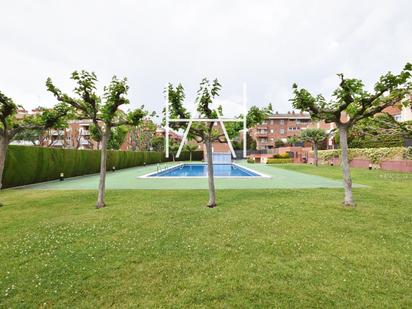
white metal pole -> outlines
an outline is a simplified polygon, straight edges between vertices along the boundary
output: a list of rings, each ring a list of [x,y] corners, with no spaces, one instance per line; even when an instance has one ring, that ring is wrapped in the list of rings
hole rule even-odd
[[[247,107],[247,88],[246,83],[243,83],[243,111],[244,109],[243,115],[244,113],[243,122],[243,158],[246,158],[247,156],[247,129],[246,125]]]
[[[189,122],[219,122],[220,120],[224,121],[237,122],[241,122],[245,121],[241,118],[242,119],[236,118],[226,118],[222,117],[220,118],[192,118],[186,119],[182,118],[174,119],[169,119],[169,123],[172,122],[182,122],[180,123]]]
[[[234,159],[235,157],[236,159],[236,155],[232,145],[231,141],[229,137],[223,121],[220,118],[219,111],[216,110],[216,112],[219,118],[219,122],[223,131],[225,137],[228,143],[229,148]]]
[[[165,157],[168,158],[169,158],[169,93],[168,84],[166,84],[166,99],[165,112],[166,116],[165,133]]]
[[[178,151],[176,155],[176,158],[179,158],[180,154],[183,149],[185,143],[187,139],[188,133],[192,124],[192,121],[189,121],[188,125],[184,133],[184,135],[181,141]]]

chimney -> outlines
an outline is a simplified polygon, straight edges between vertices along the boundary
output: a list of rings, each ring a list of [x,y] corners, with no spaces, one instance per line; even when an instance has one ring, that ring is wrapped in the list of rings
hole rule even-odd
[[[293,116],[295,113],[294,109],[292,112]]]
[[[288,111],[288,114],[290,114],[290,111]]]
[[[276,111],[276,116],[278,113],[278,111]]]

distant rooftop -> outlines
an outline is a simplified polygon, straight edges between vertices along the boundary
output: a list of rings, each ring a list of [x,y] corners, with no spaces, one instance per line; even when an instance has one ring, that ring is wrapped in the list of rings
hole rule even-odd
[[[305,113],[292,111],[293,112],[281,113],[275,112],[275,113],[269,116],[268,115],[268,119],[311,119],[309,113]]]

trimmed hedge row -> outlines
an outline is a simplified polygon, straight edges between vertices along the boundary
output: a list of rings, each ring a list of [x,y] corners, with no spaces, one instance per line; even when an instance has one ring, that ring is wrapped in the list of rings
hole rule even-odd
[[[277,154],[273,155],[273,158],[278,159],[289,159],[290,157],[288,153],[284,153],[286,154]]]
[[[8,149],[3,176],[3,188],[19,186],[40,182],[58,179],[61,172],[67,177],[79,176],[89,174],[98,173],[100,168],[100,151],[96,150],[79,150],[22,146],[11,145]],[[163,152],[143,152],[121,151],[108,151],[107,169],[111,169],[114,166],[119,169],[167,161]],[[197,151],[192,153],[193,160],[203,160],[203,151]],[[189,160],[189,152],[183,152],[178,160]]]

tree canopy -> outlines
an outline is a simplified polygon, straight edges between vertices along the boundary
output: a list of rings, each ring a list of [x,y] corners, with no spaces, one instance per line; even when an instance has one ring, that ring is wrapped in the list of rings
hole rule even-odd
[[[325,120],[328,123],[332,122],[342,125],[350,126],[362,119],[370,117],[381,111],[387,107],[396,104],[410,104],[408,97],[412,90],[411,76],[412,68],[412,63],[407,63],[401,72],[396,75],[390,72],[380,77],[379,81],[375,85],[372,92],[367,91],[364,84],[361,80],[352,78],[345,78],[343,74],[338,74],[340,81],[339,87],[333,92],[331,101],[326,100],[325,97],[319,94],[314,96],[305,89],[299,89],[297,84],[293,84],[293,92],[294,96],[291,100],[294,108],[309,112],[313,119]],[[350,116],[348,120],[346,116]]]
[[[316,128],[307,128],[301,132],[300,138],[304,141],[314,144],[318,145],[326,139],[326,134],[324,130]]]
[[[406,122],[397,122],[390,114],[383,113],[374,117],[367,118],[360,121],[350,128],[348,134],[348,146],[351,148],[368,148],[391,147],[398,147],[404,145],[404,139],[412,139],[412,121]],[[339,134],[338,131],[335,135],[335,139],[339,142]]]

